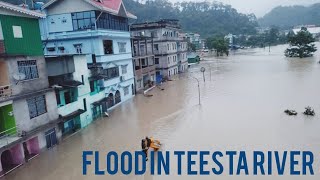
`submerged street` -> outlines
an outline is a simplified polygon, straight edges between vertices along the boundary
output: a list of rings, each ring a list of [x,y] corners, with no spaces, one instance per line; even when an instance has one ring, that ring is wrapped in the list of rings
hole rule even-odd
[[[148,93],[154,97],[147,97],[139,95],[114,109],[108,118],[102,118],[96,121],[83,130],[67,139],[52,149],[41,154],[30,162],[3,178],[7,180],[62,180],[103,179],[143,179],[147,180],[156,179],[271,179],[284,179],[288,180],[299,179],[318,179],[317,176],[294,177],[290,176],[203,176],[199,177],[170,175],[171,176],[152,176],[148,174],[141,176],[128,175],[104,176],[82,175],[82,151],[86,150],[99,151],[101,155],[111,151],[136,151],[141,149],[140,142],[146,136],[151,136],[160,140],[163,145],[161,151],[190,150],[206,150],[211,151],[242,150],[250,152],[256,150],[264,151],[307,150],[315,153],[320,152],[320,97],[319,93],[320,85],[320,67],[318,54],[313,58],[297,59],[291,59],[285,58],[283,53],[287,45],[283,46],[271,47],[271,53],[267,49],[253,49],[231,52],[229,57],[218,58],[208,57],[198,65],[191,67],[188,73],[176,77],[163,85],[164,92],[157,88]],[[307,106],[313,107],[316,113],[315,117],[305,117],[302,113]],[[200,79],[201,99],[201,105],[198,105],[197,81],[193,77]],[[284,109],[295,109],[299,114],[295,116],[288,116],[284,113]],[[206,69],[205,76],[206,80],[204,83],[200,69],[203,65]],[[319,161],[315,161],[315,170],[318,174],[320,168]],[[176,165],[171,163],[173,173]],[[100,162],[101,166],[105,167],[104,162]],[[94,171],[90,167],[89,172]]]

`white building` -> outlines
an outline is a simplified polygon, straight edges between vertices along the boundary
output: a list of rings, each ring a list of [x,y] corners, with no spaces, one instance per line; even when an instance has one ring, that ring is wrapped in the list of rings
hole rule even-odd
[[[158,81],[159,76],[164,77],[170,77],[174,75],[187,70],[188,66],[187,59],[187,55],[186,55],[188,47],[187,46],[187,41],[185,41],[179,36],[181,29],[180,25],[178,24],[178,20],[162,20],[155,22],[134,24],[131,26],[132,36],[145,36],[153,38],[153,51],[155,55],[156,75]]]

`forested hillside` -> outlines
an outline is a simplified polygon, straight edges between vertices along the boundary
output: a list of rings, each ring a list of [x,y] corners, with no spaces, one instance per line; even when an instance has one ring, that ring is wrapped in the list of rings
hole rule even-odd
[[[259,20],[260,25],[264,27],[268,27],[274,25],[280,27],[284,29],[292,28],[293,26],[311,24],[320,25],[320,3],[306,7],[302,6],[289,6],[285,7],[281,6],[275,8]]]
[[[164,18],[172,18],[180,20],[181,25],[185,31],[196,32],[200,33],[202,36],[207,37],[217,34],[222,34],[224,35],[229,33],[238,34],[253,34],[256,32],[255,28],[258,24],[255,15],[251,14],[247,15],[236,12],[238,11],[229,5],[225,5],[217,2],[213,3],[205,2],[185,2],[173,4],[167,0],[155,0],[157,1],[149,0],[142,4],[132,0],[123,0],[128,10],[129,10],[139,17],[135,22],[144,22],[156,20]]]

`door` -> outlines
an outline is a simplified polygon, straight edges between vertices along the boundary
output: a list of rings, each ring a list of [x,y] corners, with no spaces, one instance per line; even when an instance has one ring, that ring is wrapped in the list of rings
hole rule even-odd
[[[50,148],[51,148],[57,144],[57,141],[55,128],[54,128],[50,130],[45,133],[46,141],[48,150]]]

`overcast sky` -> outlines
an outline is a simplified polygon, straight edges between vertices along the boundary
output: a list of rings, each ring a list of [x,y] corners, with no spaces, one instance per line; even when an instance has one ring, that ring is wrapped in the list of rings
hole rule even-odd
[[[252,13],[256,14],[257,17],[260,17],[264,15],[268,12],[273,8],[280,5],[286,6],[291,5],[311,5],[311,4],[320,2],[320,0],[216,0],[225,4],[229,4],[240,12],[245,13]],[[191,1],[189,0],[168,0],[172,2],[183,1]],[[193,1],[204,1],[202,0],[190,0]]]

